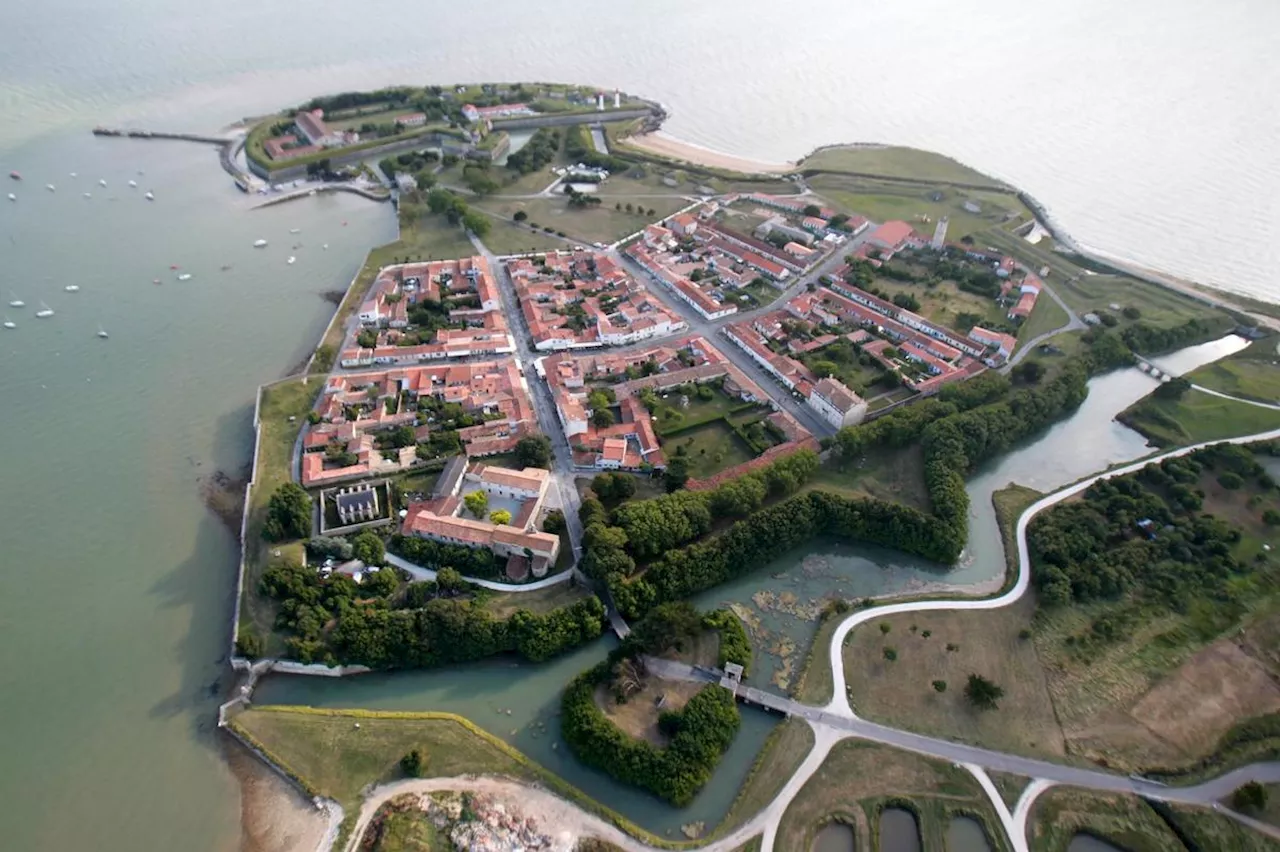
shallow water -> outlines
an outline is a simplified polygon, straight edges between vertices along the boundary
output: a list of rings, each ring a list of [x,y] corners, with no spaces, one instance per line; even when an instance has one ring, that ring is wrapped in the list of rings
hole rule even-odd
[[[854,852],[856,845],[854,832],[850,826],[836,822],[831,822],[822,828],[815,838],[810,852]]]
[[[967,817],[956,817],[949,822],[946,835],[946,852],[991,852],[992,847],[982,826],[977,820]]]
[[[887,808],[881,812],[879,819],[879,852],[921,852],[921,839],[919,826],[914,814],[902,808]]]

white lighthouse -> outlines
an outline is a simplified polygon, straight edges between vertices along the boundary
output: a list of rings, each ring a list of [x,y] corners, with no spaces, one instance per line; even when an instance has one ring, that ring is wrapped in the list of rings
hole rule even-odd
[[[597,92],[597,111],[603,111],[605,107],[604,104],[604,92]]]
[[[614,96],[614,109],[620,109],[621,105],[621,97],[620,90],[615,89]]]

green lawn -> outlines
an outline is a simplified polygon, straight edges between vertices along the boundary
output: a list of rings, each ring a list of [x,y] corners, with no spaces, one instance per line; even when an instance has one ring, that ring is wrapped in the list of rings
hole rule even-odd
[[[1020,344],[1024,344],[1040,335],[1063,327],[1068,324],[1069,318],[1066,311],[1050,296],[1042,291],[1031,314],[1019,329],[1018,336]]]
[[[937,153],[904,147],[859,147],[830,148],[819,152],[803,160],[799,165],[803,170],[820,170],[856,173],[883,177],[970,184],[1001,187],[1003,183],[955,160]]]
[[[876,181],[831,174],[825,174],[811,179],[810,185],[819,195],[847,211],[860,214],[874,221],[902,220],[908,222],[925,238],[932,238],[936,221],[943,216],[949,217],[947,240],[952,243],[963,236],[976,235],[1003,225],[1009,213],[1021,220],[1029,218],[1031,213],[1013,196],[991,191],[970,191]],[[977,214],[966,211],[963,206],[966,199],[981,203],[981,212]],[[931,199],[933,192],[941,192],[943,197],[938,202]]]
[[[580,243],[569,237],[561,237],[515,223],[508,218],[499,218],[495,215],[492,219],[490,231],[484,237],[482,241],[494,254],[505,255],[568,249]]]
[[[284,648],[278,636],[272,632],[275,615],[274,603],[258,594],[258,583],[264,571],[276,562],[299,562],[303,560],[302,542],[267,543],[261,536],[268,500],[278,487],[291,479],[290,462],[296,436],[322,385],[321,379],[290,379],[264,388],[259,412],[261,433],[258,449],[258,475],[249,497],[249,518],[246,530],[246,563],[240,629],[248,629],[266,641],[266,654],[273,654]]]
[[[686,450],[689,474],[694,479],[706,478],[728,468],[751,460],[754,456],[741,439],[722,421],[714,421],[662,439],[663,449],[668,458],[674,457],[679,446]]]
[[[1086,832],[1131,852],[1166,852],[1182,848],[1182,844],[1153,810],[1137,797],[1088,792],[1074,788],[1058,787],[1047,791],[1038,798],[1034,806],[1028,830],[1030,848],[1036,852],[1063,852],[1077,833]]]
[[[1246,403],[1223,399],[1192,389],[1179,400],[1166,400],[1150,395],[1122,412],[1117,418],[1162,446],[1176,446],[1257,433],[1280,428],[1280,411],[1270,410]]]
[[[1253,342],[1244,349],[1212,364],[1199,368],[1187,376],[1193,383],[1229,394],[1273,403],[1280,399],[1280,335],[1272,335]]]
[[[485,608],[498,619],[504,619],[521,609],[537,614],[550,612],[561,607],[569,606],[589,595],[589,590],[575,583],[565,582],[534,591],[495,593],[485,599]]]
[[[859,460],[854,460],[841,467],[830,461],[824,463],[802,490],[826,490],[854,497],[871,497],[908,505],[928,511],[930,504],[923,477],[923,458],[921,448],[917,444],[899,449],[878,449]]]
[[[629,198],[616,196],[593,208],[570,208],[567,197],[559,196],[529,199],[514,199],[493,196],[474,201],[476,206],[508,220],[518,211],[526,212],[530,225],[535,224],[542,228],[551,227],[581,245],[590,245],[595,242],[610,243],[641,229],[647,224],[669,215],[687,205],[686,201],[677,197],[663,198]],[[627,203],[635,205],[631,214],[624,211]],[[614,209],[617,203],[623,205],[623,210]],[[648,208],[654,210],[654,216],[648,216]],[[644,208],[643,212],[634,212],[640,205]]]

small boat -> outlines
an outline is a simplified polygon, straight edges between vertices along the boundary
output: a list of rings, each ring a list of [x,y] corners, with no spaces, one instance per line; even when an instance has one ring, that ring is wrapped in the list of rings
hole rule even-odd
[[[170,270],[177,270],[181,267],[175,264],[174,265],[170,265]]]
[[[91,193],[87,192],[83,193],[83,195],[84,199],[91,199],[92,197]]]
[[[50,183],[46,185],[46,189],[51,192],[54,192],[56,189],[55,185]]]
[[[290,229],[289,233],[292,234],[297,234],[301,232],[301,228],[292,228],[294,229]]]
[[[20,308],[25,307],[25,302],[17,297],[16,298],[16,294],[11,291],[11,301],[9,302],[9,306],[15,308]]]
[[[259,248],[266,247],[269,242],[265,239],[257,239],[253,244],[254,248]]]
[[[17,198],[15,194],[13,193],[9,193],[7,197],[12,202],[16,202]]]
[[[132,179],[128,181],[128,186],[132,188],[136,188],[137,187],[137,183],[136,181]]]
[[[79,285],[69,284],[64,287],[65,292],[78,292],[80,289]]]
[[[325,250],[327,250],[329,246],[327,243],[326,243],[322,245],[322,249]]]
[[[154,279],[153,280],[153,284],[158,285],[162,283],[161,279],[157,278],[156,278]]]
[[[154,196],[152,192],[147,191],[144,196],[145,199],[150,201],[154,200]]]
[[[21,174],[16,171],[11,171],[9,174],[10,178],[14,180],[22,180]]]
[[[99,185],[103,187],[104,187],[108,186],[104,178],[99,180]]]
[[[16,329],[17,325],[6,316],[5,315],[3,322],[3,327],[6,329]]]
[[[69,175],[73,179],[77,177],[77,173],[75,172],[70,172]]]
[[[296,261],[296,257],[292,256],[290,256],[287,260],[288,265],[289,264],[294,264]]]
[[[224,271],[222,272],[228,271],[232,269],[232,266],[229,264],[225,264],[220,267],[220,271]]]
[[[41,309],[35,313],[35,317],[40,318],[46,318],[54,316],[54,311],[45,303],[41,301]]]
[[[109,335],[103,328],[99,323],[97,334],[97,338],[98,337],[102,339],[107,339]]]
[[[192,275],[189,273],[184,273],[177,276],[177,280],[181,281],[185,281],[191,279]]]

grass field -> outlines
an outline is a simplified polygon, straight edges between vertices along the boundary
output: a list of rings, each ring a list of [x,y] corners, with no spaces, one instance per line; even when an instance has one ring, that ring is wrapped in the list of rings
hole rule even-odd
[[[1136,797],[1093,793],[1073,788],[1056,787],[1045,792],[1037,799],[1031,816],[1028,834],[1030,848],[1036,852],[1065,852],[1072,838],[1080,833],[1087,833],[1116,845],[1127,852],[1166,852],[1183,849],[1182,844],[1152,809]]]
[[[265,652],[270,655],[283,649],[282,641],[272,631],[275,615],[274,603],[258,594],[258,583],[264,571],[277,562],[302,562],[302,542],[267,543],[261,536],[268,501],[276,489],[291,479],[290,463],[295,439],[322,385],[320,380],[291,379],[263,388],[259,413],[260,425],[257,480],[249,496],[249,518],[246,530],[246,559],[240,630],[250,630],[266,642]]]
[[[912,185],[864,179],[824,173],[808,182],[817,194],[849,212],[860,214],[876,222],[899,220],[908,222],[925,238],[932,238],[936,221],[945,215],[949,220],[947,241],[955,241],[969,234],[981,243],[985,238],[985,232],[998,229],[1011,217],[1017,220],[1030,219],[1030,213],[1014,196],[990,191],[973,191]],[[969,199],[981,204],[981,212],[976,214],[965,210],[963,205]],[[940,200],[932,200],[935,192],[943,193]]]
[[[492,196],[473,201],[473,205],[508,220],[518,211],[526,212],[529,225],[536,223],[540,228],[550,227],[557,232],[564,232],[568,238],[582,245],[590,245],[596,242],[609,243],[642,229],[646,224],[669,215],[685,206],[689,203],[678,197],[641,198],[637,199],[613,195],[596,208],[572,208],[564,196],[524,199],[517,199]],[[643,212],[625,212],[627,202],[643,206]],[[615,204],[623,204],[624,210],[615,210]],[[648,208],[656,211],[652,217],[648,215]]]
[[[1066,751],[1039,657],[1028,632],[1035,605],[1027,596],[1016,604],[987,612],[962,611],[909,613],[873,620],[854,629],[844,650],[845,675],[855,712],[867,719],[898,725],[917,732],[973,743],[1003,751],[1060,758]],[[979,673],[1003,687],[1005,693],[997,711],[978,711],[969,706],[963,694],[968,674]],[[896,660],[888,661],[883,653],[885,647],[896,650]],[[933,681],[945,681],[945,692],[936,692]],[[882,633],[881,624],[890,625],[890,633]]]
[[[662,439],[663,451],[669,456],[674,456],[678,447],[685,447],[689,474],[693,478],[706,478],[728,468],[751,460],[754,456],[741,439],[722,421],[715,421],[681,432],[677,435]]]
[[[798,166],[804,170],[819,170],[856,173],[883,177],[970,184],[997,187],[1004,186],[1001,182],[955,160],[933,152],[903,147],[878,147],[836,147],[820,151],[802,161]]]
[[[1193,389],[1177,400],[1160,399],[1151,394],[1120,413],[1116,418],[1135,429],[1158,445],[1170,447],[1257,433],[1280,428],[1280,412],[1237,401],[1224,399]]]
[[[923,477],[923,455],[919,444],[895,450],[877,449],[874,454],[839,466],[832,461],[825,462],[801,490],[826,490],[854,497],[867,496],[904,504],[928,511],[930,504]]]
[[[916,312],[935,323],[952,328],[958,328],[958,314],[965,313],[976,314],[980,319],[977,324],[989,327],[1006,321],[1006,310],[998,305],[994,300],[961,290],[951,281],[944,281],[931,288],[886,278],[876,278],[875,285],[889,294],[888,299],[899,293],[912,293],[922,305]],[[1061,325],[1067,321],[1064,313]]]
[[[1277,852],[1280,848],[1280,842],[1209,809],[1186,806],[1170,807],[1170,818],[1193,843],[1206,850],[1230,850],[1234,852]]]
[[[758,756],[751,772],[717,830],[717,835],[727,833],[754,816],[771,802],[807,756],[814,744],[813,731],[805,721],[791,717],[774,728],[769,735]]]
[[[832,699],[834,686],[828,651],[832,637],[836,629],[845,616],[833,613],[823,615],[805,661],[793,683],[792,695],[801,702],[813,705],[824,705]]]
[[[367,847],[367,852],[453,852],[454,846],[443,830],[438,828],[420,812],[408,812],[394,811],[389,813],[382,824],[382,832],[375,845]]]
[[[498,255],[518,254],[570,249],[579,242],[567,237],[561,238],[554,234],[548,234],[541,230],[534,230],[507,219],[494,216],[491,221],[491,228],[482,241],[490,251]]]
[[[1036,299],[1036,304],[1031,314],[1018,330],[1018,338],[1021,345],[1040,335],[1063,327],[1068,324],[1069,318],[1066,311],[1051,297],[1043,293]]]
[[[496,617],[503,620],[518,610],[523,609],[536,614],[546,613],[564,606],[568,606],[590,595],[589,590],[575,583],[565,582],[534,591],[496,593],[486,599],[484,607]]]
[[[1186,376],[1194,383],[1229,394],[1271,403],[1280,401],[1280,335],[1271,335],[1253,342],[1244,349],[1221,360],[1197,369]]]
[[[879,814],[883,807],[901,806],[906,799],[915,813],[925,849],[942,849],[949,818],[960,813],[974,816],[984,823],[993,850],[1007,850],[1006,840],[987,798],[972,776],[951,764],[860,741],[838,742],[822,765],[790,803],[779,825],[774,849],[809,850],[816,832],[832,819],[851,825],[858,850],[879,849]]]

